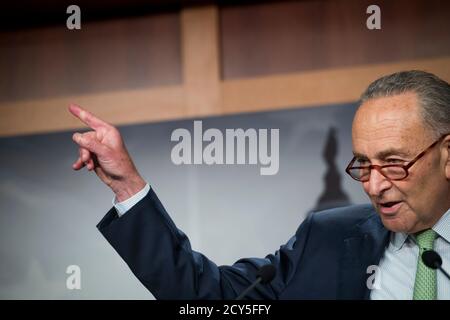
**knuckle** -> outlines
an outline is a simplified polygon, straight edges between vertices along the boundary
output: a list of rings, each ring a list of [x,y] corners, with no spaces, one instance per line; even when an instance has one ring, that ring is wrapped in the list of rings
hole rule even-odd
[[[83,146],[84,146],[88,149],[90,149],[92,146],[92,139],[91,139],[84,137],[83,136],[82,141]]]
[[[111,126],[110,130],[111,134],[117,137],[120,137],[121,135],[119,131],[116,127],[112,126]]]

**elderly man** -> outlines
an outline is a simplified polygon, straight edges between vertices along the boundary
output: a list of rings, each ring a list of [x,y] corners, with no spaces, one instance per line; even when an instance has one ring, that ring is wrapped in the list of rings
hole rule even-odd
[[[293,237],[275,253],[260,259],[252,258],[242,259],[230,266],[218,266],[200,253],[191,250],[188,238],[175,226],[151,187],[143,180],[134,166],[117,129],[77,106],[71,104],[70,111],[94,130],[83,134],[75,133],[73,139],[79,146],[79,157],[73,166],[76,171],[84,167],[95,172],[102,181],[112,189],[116,196],[115,204],[98,225],[99,230],[127,263],[135,275],[159,299],[233,299],[255,280],[258,268],[268,263],[275,265],[276,273],[270,284],[259,284],[246,298],[260,299],[450,299],[450,283],[443,274],[424,265],[420,256],[425,250],[433,249],[442,256],[444,269],[450,268],[450,85],[432,74],[420,71],[405,71],[385,76],[373,82],[364,93],[353,121],[352,134],[354,156],[346,170],[351,177],[360,182],[372,204],[338,208],[312,214],[302,223]]]

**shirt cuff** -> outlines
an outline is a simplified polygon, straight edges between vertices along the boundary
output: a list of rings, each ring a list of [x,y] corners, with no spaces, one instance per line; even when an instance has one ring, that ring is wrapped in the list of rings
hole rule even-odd
[[[117,202],[117,200],[115,196],[112,202],[117,212],[119,217],[120,217],[128,211],[136,204],[146,196],[150,190],[150,187],[148,183],[147,183],[144,188],[135,194],[131,197],[121,202]]]

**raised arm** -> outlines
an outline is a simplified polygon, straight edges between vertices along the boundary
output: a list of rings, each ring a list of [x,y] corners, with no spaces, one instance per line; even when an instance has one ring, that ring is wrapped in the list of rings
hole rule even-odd
[[[270,285],[258,285],[247,297],[253,299],[276,299],[294,273],[299,252],[293,247],[297,240],[295,236],[274,255],[269,255],[265,258],[252,258],[242,259],[229,266],[218,266],[202,254],[191,249],[188,237],[178,229],[160,202],[153,189],[123,216],[119,217],[115,209],[111,209],[97,226],[100,231],[123,259],[137,277],[158,299],[234,299],[255,280],[258,268],[270,262],[277,268],[277,275]],[[68,110],[93,130],[83,133],[74,133],[73,140],[79,145],[79,156],[73,165],[73,169],[79,170],[86,166],[89,171],[94,170],[97,175],[116,195],[118,201],[124,201],[143,189],[146,183],[140,176],[129,155],[119,132],[116,128],[76,105],[71,105]],[[300,243],[305,244],[304,239]]]

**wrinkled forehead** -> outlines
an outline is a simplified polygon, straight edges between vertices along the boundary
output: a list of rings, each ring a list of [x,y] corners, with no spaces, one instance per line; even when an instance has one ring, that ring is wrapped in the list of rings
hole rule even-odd
[[[415,94],[403,94],[395,96],[379,98],[367,101],[361,105],[354,117],[352,129],[352,140],[354,152],[372,157],[386,150],[397,150],[404,154],[413,153],[422,147],[430,138],[430,134],[425,127],[421,117]]]

